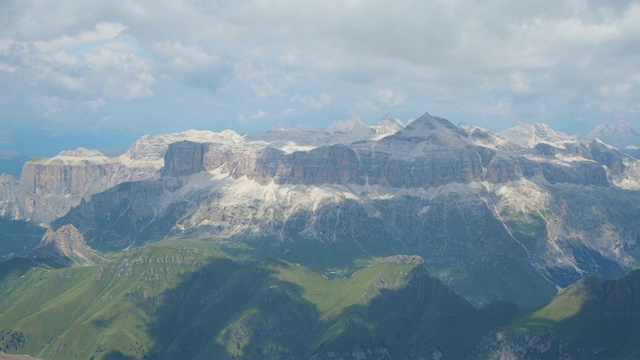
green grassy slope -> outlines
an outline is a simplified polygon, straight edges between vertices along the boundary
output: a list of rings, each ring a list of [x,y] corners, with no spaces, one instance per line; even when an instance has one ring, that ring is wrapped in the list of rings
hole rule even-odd
[[[547,305],[520,318],[501,330],[501,340],[486,347],[493,350],[488,352],[478,351],[479,356],[487,358],[499,358],[507,353],[518,352],[523,358],[554,359],[565,357],[585,359],[640,359],[640,291],[640,271],[637,270],[620,279],[607,281],[594,277],[584,278],[568,288]]]
[[[167,240],[149,246],[124,252],[105,264],[90,267],[57,269],[34,266],[26,271],[26,265],[0,267],[0,331],[16,341],[0,344],[10,352],[28,354],[48,359],[105,359],[318,358],[358,354],[374,358],[386,354],[395,358],[442,355],[449,358],[459,358],[468,353],[488,330],[504,324],[518,312],[515,307],[499,306],[478,310],[428,274],[420,265],[383,262],[374,264],[353,273],[350,277],[330,279],[320,273],[290,262],[274,259],[240,263],[228,258],[216,244],[202,240]]]

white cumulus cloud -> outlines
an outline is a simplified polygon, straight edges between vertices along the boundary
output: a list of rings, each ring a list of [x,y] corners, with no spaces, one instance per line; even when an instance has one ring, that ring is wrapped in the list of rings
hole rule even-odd
[[[124,100],[133,106],[143,98],[152,124],[172,124],[175,112],[200,113],[193,119],[204,119],[203,114],[214,113],[218,126],[228,125],[225,119],[239,119],[238,114],[282,114],[284,109],[297,109],[286,114],[289,120],[309,121],[310,116],[327,123],[360,110],[364,118],[391,112],[400,117],[418,116],[425,111],[491,128],[495,123],[508,124],[538,116],[537,121],[573,123],[577,126],[618,117],[640,127],[637,113],[628,111],[640,102],[637,79],[640,50],[640,0],[601,2],[588,0],[521,2],[510,1],[328,0],[314,3],[289,0],[204,1],[153,1],[7,0],[0,3],[0,95],[6,98],[0,116],[17,116],[26,105],[48,103],[40,99],[57,99],[54,114],[72,115],[95,99],[102,99],[106,104],[92,109],[119,121],[110,102]]]

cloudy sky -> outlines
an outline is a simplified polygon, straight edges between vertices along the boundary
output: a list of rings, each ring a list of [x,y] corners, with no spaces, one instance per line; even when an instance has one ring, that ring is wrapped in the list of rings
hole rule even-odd
[[[426,111],[456,123],[463,122],[499,130],[518,122],[545,122],[562,131],[589,132],[597,123],[624,120],[640,130],[640,1],[614,1],[410,0],[333,0],[313,1],[287,0],[150,0],[144,1],[27,0],[1,0],[0,5],[0,123],[5,127],[23,125],[67,129],[125,129],[132,132],[159,133],[196,128],[218,131],[229,128],[242,132],[273,128],[279,124],[319,128],[357,114],[373,125],[386,114],[405,120],[417,117]]]

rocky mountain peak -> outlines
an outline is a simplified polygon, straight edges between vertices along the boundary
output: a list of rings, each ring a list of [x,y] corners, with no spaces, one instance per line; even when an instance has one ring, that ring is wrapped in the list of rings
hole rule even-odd
[[[573,137],[553,129],[548,124],[540,123],[528,124],[520,122],[514,127],[498,132],[496,135],[504,140],[511,142],[523,147],[529,148],[533,148],[540,143],[554,143],[574,140]]]
[[[437,145],[443,145],[457,147],[453,145],[463,139],[469,138],[467,132],[445,119],[433,116],[426,112],[425,114],[407,125],[407,126],[385,139],[402,140],[413,142],[419,142],[427,140]]]
[[[640,134],[633,129],[630,124],[622,120],[615,123],[601,123],[591,132],[587,136],[588,138],[599,139],[618,148],[629,146],[636,146],[640,145]]]
[[[338,120],[329,125],[327,132],[331,134],[344,133],[362,133],[364,136],[373,134],[376,131],[370,127],[360,116],[354,115],[348,119],[343,121]]]
[[[596,127],[591,133],[595,137],[600,134],[610,134],[625,135],[631,132],[635,132],[632,128],[630,124],[622,120],[617,121],[619,122],[613,123],[599,123]]]
[[[45,234],[40,244],[29,254],[33,257],[53,259],[62,264],[70,266],[86,266],[93,265],[100,262],[102,258],[99,254],[86,244],[84,237],[80,231],[74,225],[65,225],[56,230],[49,228]]]
[[[388,114],[382,118],[374,128],[376,132],[376,137],[375,135],[374,140],[378,140],[390,135],[391,135],[404,128],[405,124],[398,118],[394,119]]]
[[[398,130],[405,127],[407,125],[398,118],[395,118],[391,117],[388,113],[378,122],[378,126],[385,126],[396,127]]]

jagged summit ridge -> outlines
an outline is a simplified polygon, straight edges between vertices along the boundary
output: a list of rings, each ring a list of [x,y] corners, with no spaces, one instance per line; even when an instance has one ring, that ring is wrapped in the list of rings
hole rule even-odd
[[[374,130],[359,116],[355,115],[344,121],[339,120],[334,122],[326,129],[329,134],[341,133],[345,133],[364,132],[365,136],[371,134]]]
[[[401,121],[401,120],[397,118],[393,119],[390,115],[387,114],[382,118],[374,128],[376,133],[374,140],[379,140],[389,135],[391,135],[404,128],[405,127],[405,123]]]
[[[497,136],[505,140],[516,144],[526,148],[534,148],[537,144],[544,143],[559,146],[563,142],[575,141],[576,137],[574,136],[570,136],[564,133],[556,131],[546,124],[542,123],[527,124],[522,122],[513,127],[499,132],[498,131]]]

